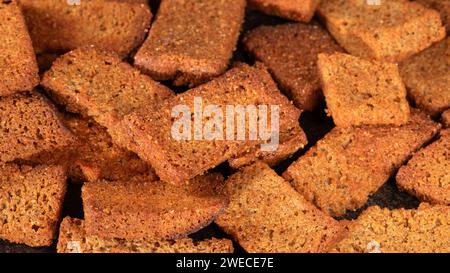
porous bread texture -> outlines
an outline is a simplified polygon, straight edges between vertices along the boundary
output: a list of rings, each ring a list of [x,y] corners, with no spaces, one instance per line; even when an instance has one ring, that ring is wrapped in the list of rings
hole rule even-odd
[[[53,151],[67,146],[73,143],[75,139],[72,133],[66,129],[60,119],[60,115],[52,104],[47,99],[37,92],[33,91],[34,92],[17,94],[0,99],[0,162],[8,162],[17,159],[27,159],[39,153],[46,151]]]
[[[124,239],[174,239],[183,237],[200,229],[211,223],[218,214],[222,212],[229,200],[222,192],[223,178],[220,174],[213,173],[194,178],[186,186],[177,186],[150,179],[146,176],[137,176],[128,180],[120,181],[99,181],[83,184],[82,194],[85,222],[86,234],[111,239],[117,238]]]
[[[320,53],[330,53],[343,51],[336,43],[326,30],[324,30],[316,21],[309,24],[294,23],[272,26],[261,26],[254,29],[245,35],[243,42],[246,50],[258,60],[263,62],[279,85],[281,90],[291,99],[298,108],[307,111],[311,111],[318,107],[322,101],[323,97],[319,75],[317,67],[317,55]]]
[[[80,5],[70,5],[67,0],[20,0],[20,5],[23,11],[34,46],[37,53],[63,53],[81,47],[93,45],[101,49],[116,52],[122,59],[138,47],[145,39],[152,17],[148,4],[143,1],[114,1],[92,0],[81,0]]]
[[[15,243],[25,244],[32,247],[45,246],[50,246],[56,238],[66,189],[66,178],[63,167],[57,166],[39,166],[34,168],[27,166],[21,166],[13,164],[1,164],[0,169],[0,213],[0,238]]]
[[[440,129],[440,125],[432,121],[427,115],[414,111],[409,122],[405,125],[399,127],[395,126],[364,126],[356,128],[346,128],[336,127],[322,139],[304,155],[291,165],[283,175],[293,186],[299,192],[309,201],[332,216],[340,216],[349,211],[355,210],[363,206],[367,201],[369,196],[377,191],[402,164],[409,159],[412,154],[435,136]]]
[[[399,67],[400,73],[408,90],[408,95],[417,106],[433,116],[437,117],[444,111],[450,107],[450,38],[447,38],[442,41],[400,63]]]
[[[318,13],[324,20],[328,29],[341,46],[353,55],[366,58],[393,62],[397,62],[405,59],[412,55],[417,53],[428,47],[435,42],[442,40],[446,36],[446,31],[442,24],[439,12],[424,7],[418,3],[407,0],[398,0],[380,1],[380,5],[371,5],[365,0],[327,0],[320,3]]]
[[[410,110],[407,98],[406,88],[399,73],[397,65],[391,63],[366,60],[343,53],[336,53],[332,54],[318,54],[318,69],[329,114],[332,116],[335,124],[340,127],[347,127],[365,125],[402,125],[408,122],[410,114]]]
[[[271,15],[277,16],[296,21],[307,22],[311,20],[320,1],[321,0],[249,0],[248,4],[251,8],[256,9],[265,13]]]
[[[440,132],[440,139],[421,150],[417,152],[409,162],[400,169],[396,177],[397,184],[399,188],[417,197],[422,201],[434,204],[450,205],[450,128]]]
[[[416,210],[408,210],[404,209],[390,210],[377,207],[371,207],[362,213],[357,219],[346,224],[346,232],[341,241],[333,248],[332,252],[351,253],[448,253],[450,250],[450,239],[449,235],[450,225],[450,207],[446,206],[431,206],[427,204],[423,204]]]
[[[39,82],[38,68],[31,40],[22,14],[16,0],[9,1],[0,1],[0,54],[3,58],[0,58],[0,97],[11,95],[15,93],[32,90]]]
[[[140,73],[140,71],[123,61],[115,54],[99,50],[93,47],[86,47],[71,51],[56,60],[50,70],[45,73],[41,84],[55,101],[65,106],[67,111],[81,114],[86,117],[91,117],[101,125],[108,128],[117,122],[124,116],[142,107],[147,107],[153,104],[157,105],[174,94],[171,90],[147,76]]]
[[[70,177],[72,182],[79,183],[101,180],[115,181],[116,180],[126,180],[138,175],[146,174],[151,179],[157,179],[156,175],[148,163],[142,160],[135,154],[114,144],[106,129],[90,119],[86,119],[75,115],[66,114],[62,120],[66,127],[76,135],[76,141],[69,147],[52,151],[40,153],[25,162],[35,164],[61,164],[65,167],[68,177]]]
[[[186,183],[189,179],[202,174],[233,157],[250,151],[263,142],[258,136],[255,141],[248,138],[248,132],[245,140],[237,140],[237,121],[234,125],[233,140],[225,136],[226,123],[223,127],[223,140],[216,139],[212,140],[208,139],[196,140],[194,133],[194,125],[192,123],[190,135],[192,140],[176,140],[172,134],[172,128],[175,120],[172,116],[172,110],[180,105],[188,107],[193,115],[195,98],[201,98],[203,106],[214,105],[221,107],[225,118],[227,106],[252,106],[266,105],[268,109],[268,116],[271,117],[271,106],[279,106],[279,132],[288,132],[291,128],[298,127],[300,112],[288,99],[281,94],[266,69],[258,64],[254,67],[243,65],[232,69],[223,75],[207,83],[171,98],[158,105],[156,109],[146,108],[126,116],[117,126],[108,129],[115,142],[135,152],[143,159],[148,161],[162,180],[169,183],[181,184]],[[202,125],[207,123],[207,115],[202,115]],[[248,114],[245,130],[249,131]]]
[[[302,149],[306,146],[307,142],[307,138],[302,128],[299,125],[285,132],[280,132],[280,142],[279,146],[277,150],[273,152],[269,152],[261,151],[258,147],[254,148],[250,151],[238,156],[232,158],[228,160],[228,162],[232,168],[238,169],[244,166],[249,165],[257,161],[261,161],[271,166],[276,165],[292,156],[293,154]]]
[[[446,128],[450,127],[450,109],[446,111],[442,114],[441,120],[445,128],[446,126]]]
[[[442,21],[446,27],[448,33],[450,30],[450,0],[415,0],[419,3],[429,8],[430,8],[434,9],[440,13]]]
[[[186,85],[193,86],[207,81],[225,72],[236,46],[242,24],[244,19],[246,0],[166,0],[161,2],[156,18],[152,25],[147,39],[134,57],[135,65],[156,80],[171,80],[176,85]]]
[[[225,192],[230,198],[230,204],[222,215],[218,216],[215,223],[238,242],[247,252],[255,253],[282,252],[299,252],[306,253],[327,251],[330,246],[340,233],[340,227],[337,221],[319,210],[308,202],[285,181],[264,163],[258,162],[253,165],[246,167],[229,177],[225,185]]]
[[[219,239],[213,238],[200,241],[194,241],[189,238],[183,238],[175,240],[138,239],[134,240],[114,239],[106,239],[91,235],[87,235],[84,229],[84,220],[67,217],[61,223],[57,248],[57,253],[233,253],[233,245],[231,241],[227,239]]]

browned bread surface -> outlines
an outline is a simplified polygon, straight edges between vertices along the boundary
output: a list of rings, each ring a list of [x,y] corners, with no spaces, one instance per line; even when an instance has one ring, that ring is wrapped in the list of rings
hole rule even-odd
[[[54,106],[44,97],[35,91],[32,92],[14,95],[0,99],[0,162],[12,161],[16,159],[27,159],[32,156],[44,151],[53,151],[73,143],[74,137],[70,131],[66,129],[61,121],[58,113]]]
[[[346,234],[343,239],[334,248],[331,252],[354,253],[446,253],[450,252],[450,238],[449,234],[450,226],[450,207],[446,206],[432,206],[423,204],[416,210],[410,210],[400,209],[391,211],[387,209],[382,209],[378,207],[371,207],[361,214],[357,220],[352,221],[346,225]]]
[[[143,159],[149,162],[155,169],[158,176],[165,182],[181,184],[196,176],[201,174],[233,157],[250,151],[259,144],[261,139],[251,140],[247,137],[243,140],[237,140],[237,130],[233,129],[235,140],[230,140],[225,136],[226,124],[223,129],[223,140],[195,140],[193,127],[189,133],[191,140],[176,140],[172,134],[172,128],[175,120],[171,115],[175,106],[184,105],[193,113],[195,97],[201,98],[203,105],[218,105],[224,113],[227,105],[235,106],[240,105],[244,106],[253,105],[267,105],[270,111],[270,106],[275,105],[279,106],[279,124],[280,132],[285,132],[297,126],[300,112],[289,100],[280,93],[266,69],[258,65],[251,67],[246,64],[229,71],[224,75],[205,84],[169,99],[158,106],[156,110],[152,109],[143,109],[138,112],[126,116],[123,121],[109,131],[112,135],[114,141],[135,152]],[[207,123],[207,116],[202,116],[202,124]]]
[[[437,116],[445,110],[450,108],[450,37],[411,57],[399,64],[400,72],[407,88],[409,96],[416,105],[433,116]]]
[[[79,113],[86,117],[90,116],[102,126],[108,127],[115,123],[125,115],[130,113],[139,108],[159,103],[173,94],[171,90],[156,82],[113,54],[98,50],[92,47],[86,47],[69,52],[55,61],[51,69],[46,72],[41,83],[55,100],[66,107],[69,112]]]
[[[121,180],[127,180],[137,175],[146,174],[156,180],[156,175],[148,163],[140,159],[137,155],[114,144],[106,129],[90,119],[85,119],[77,116],[66,114],[63,119],[63,123],[75,134],[77,138],[76,142],[66,149],[61,149],[57,151],[44,152],[32,157],[28,162],[35,164],[62,164],[66,169],[68,177],[74,182],[90,182],[100,180],[106,180],[110,181]]]
[[[232,168],[238,169],[244,166],[249,165],[257,161],[261,161],[271,166],[278,164],[282,161],[287,159],[299,150],[303,149],[307,143],[307,138],[302,128],[299,125],[285,132],[280,132],[280,142],[279,146],[277,150],[273,152],[261,151],[258,146],[251,151],[239,156],[230,159],[228,162]]]
[[[12,164],[0,166],[0,211],[0,238],[11,242],[24,244],[35,247],[40,246],[50,246],[56,238],[64,197],[66,190],[66,179],[63,168],[58,166],[40,166],[33,168],[25,166],[20,166]]]
[[[318,11],[325,21],[328,29],[342,47],[352,54],[358,56],[368,58],[395,62],[400,61],[414,54],[419,52],[445,37],[446,32],[438,12],[434,10],[426,8],[419,4],[408,0],[398,0],[380,1],[380,5],[370,5],[367,0],[327,0],[320,3]]]
[[[206,0],[166,0],[161,2],[155,21],[152,25],[148,38],[135,56],[135,65],[157,80],[173,80],[175,85],[197,85],[225,72],[229,61],[236,46],[241,27],[244,17],[246,0],[220,0],[216,1]]]
[[[417,0],[417,2],[418,2],[429,8],[435,9],[436,10],[440,13],[441,17],[442,20],[446,27],[448,33],[450,30],[450,0]]]
[[[444,126],[445,128],[450,127],[450,109],[446,111],[442,114],[442,115],[441,119]]]
[[[86,233],[104,238],[139,239],[143,238],[154,239],[168,239],[181,238],[206,226],[224,209],[228,202],[227,197],[222,194],[223,178],[220,174],[210,174],[192,179],[188,185],[180,187],[154,180],[146,176],[137,176],[129,180],[112,182],[102,181],[87,183],[83,186],[82,193]]]
[[[175,240],[161,240],[139,239],[134,240],[114,239],[106,239],[90,235],[86,235],[84,228],[84,220],[67,217],[61,222],[60,233],[57,248],[57,253],[233,253],[233,245],[231,241],[227,239],[216,239],[214,238],[196,242],[189,238],[183,238]]]
[[[223,214],[218,217],[215,221],[222,229],[233,237],[247,252],[326,252],[339,233],[340,229],[338,222],[319,210],[308,202],[285,181],[264,163],[258,162],[256,164],[244,168],[229,178],[226,183],[225,191],[230,197],[230,204]]]
[[[330,53],[342,50],[328,33],[318,23],[306,24],[296,23],[298,24],[288,24],[273,26],[262,26],[255,29],[248,33],[244,39],[244,43],[246,50],[252,54],[256,59],[262,61],[268,68],[271,73],[282,89],[298,108],[307,111],[313,110],[319,105],[322,100],[322,95],[319,75],[317,69],[317,55],[320,53]]]
[[[9,95],[23,91],[30,91],[39,83],[38,68],[31,40],[22,14],[16,0],[12,1],[0,1],[0,55],[2,56],[0,59],[0,97]]]
[[[318,67],[329,114],[332,116],[334,121],[337,126],[346,127],[364,125],[402,125],[408,122],[410,114],[410,110],[406,95],[406,90],[399,73],[397,65],[391,63],[365,60],[347,54],[339,53],[329,54],[319,54],[318,61]]]
[[[333,216],[340,216],[348,210],[355,210],[363,206],[371,194],[375,193],[402,164],[417,150],[439,132],[440,125],[434,122],[425,114],[414,111],[409,122],[401,127],[391,126],[365,126],[357,128],[335,128],[304,155],[291,165],[283,175],[307,200],[313,203],[319,208]]]
[[[81,0],[79,5],[70,5],[67,0],[20,0],[21,5],[35,49],[39,53],[63,53],[83,46],[94,45],[105,50],[113,51],[122,57],[126,56],[143,42],[150,24],[152,16],[150,9],[143,1],[115,1],[93,0]]]
[[[399,171],[396,178],[397,184],[401,189],[409,193],[418,197],[421,201],[435,204],[450,205],[450,129],[441,131],[440,139],[421,150],[416,153],[406,166],[403,166]]]
[[[273,15],[296,21],[309,22],[313,16],[318,5],[320,1],[318,0],[248,0],[250,7],[261,11],[270,15]]]

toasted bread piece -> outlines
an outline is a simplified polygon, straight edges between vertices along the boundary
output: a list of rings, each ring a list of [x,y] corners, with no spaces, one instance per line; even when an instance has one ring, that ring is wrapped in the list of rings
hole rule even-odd
[[[19,92],[32,90],[39,83],[38,68],[31,40],[23,17],[20,9],[17,4],[17,0],[0,1],[0,54],[2,57],[0,60],[0,97],[10,95]]]
[[[446,111],[442,114],[442,115],[441,119],[444,126],[445,127],[447,128],[450,127],[450,109]]]
[[[228,160],[231,167],[237,169],[251,164],[257,161],[261,161],[271,166],[274,166],[282,161],[287,159],[299,150],[303,149],[307,143],[307,138],[302,128],[299,125],[288,131],[280,133],[280,142],[279,146],[277,150],[273,152],[266,152],[262,151],[257,147],[251,151],[244,154]]]
[[[342,53],[336,53],[331,55],[323,54],[319,54],[318,61],[318,66],[329,114],[332,116],[334,121],[337,126],[344,127],[367,125],[402,125],[408,122],[410,114],[410,110],[406,95],[406,90],[399,73],[397,65],[385,62],[370,61]]]
[[[112,182],[102,181],[87,183],[83,186],[82,193],[85,221],[85,227],[87,235],[94,235],[102,238],[139,239],[145,238],[152,239],[168,239],[181,238],[206,226],[224,209],[228,202],[227,197],[222,194],[223,178],[220,174],[209,174],[192,179],[189,184],[182,187],[172,185],[143,176],[137,176],[129,180]]]
[[[242,0],[217,1],[205,0],[166,0],[161,2],[158,12],[147,39],[135,56],[135,65],[156,80],[173,80],[175,85],[197,85],[207,81],[225,72],[236,46],[241,27],[244,17],[246,1]]]
[[[227,110],[228,106],[255,106],[266,105],[268,109],[268,117],[272,116],[271,106],[279,106],[279,129],[274,132],[286,132],[297,126],[300,112],[288,99],[281,94],[265,68],[258,65],[251,67],[245,64],[229,71],[224,75],[196,88],[190,90],[164,102],[155,109],[143,109],[127,116],[114,128],[109,128],[114,141],[135,152],[154,167],[158,176],[165,182],[179,184],[186,183],[189,179],[201,174],[237,155],[242,155],[263,142],[260,134],[252,140],[248,135],[250,122],[245,122],[245,139],[240,141],[236,127],[243,123],[238,120],[237,111],[231,111],[231,115],[236,121],[231,129],[231,134],[227,133],[227,124],[223,124],[223,133],[220,129],[212,130],[221,135],[223,140],[206,136],[200,139],[195,131],[203,130],[209,120],[207,114],[202,115],[196,114],[197,121],[201,121],[201,125],[191,124],[190,130],[183,127],[187,133],[187,137],[182,137],[178,140],[172,131],[177,130],[181,131],[175,123],[191,122],[190,116],[186,122],[188,108],[194,114],[196,102],[200,98],[205,108],[209,105],[218,106],[223,113],[223,117],[219,122],[226,123]],[[183,106],[183,111],[176,116],[172,117],[174,109],[179,111]],[[246,121],[251,120],[246,113]],[[268,131],[262,129],[259,133]],[[230,139],[229,135],[231,135],[234,140]]]
[[[183,238],[175,240],[135,239],[137,240],[111,239],[106,239],[91,235],[87,235],[84,229],[84,222],[83,220],[66,217],[61,224],[57,249],[57,253],[233,253],[233,245],[231,241],[227,239],[217,239],[213,238],[202,241],[196,242],[189,238]]]
[[[268,14],[277,16],[296,21],[308,22],[311,20],[320,1],[321,0],[249,0],[248,3],[250,7],[258,10]]]
[[[361,57],[386,61],[397,62],[423,50],[435,42],[442,40],[446,36],[446,31],[442,24],[439,12],[424,7],[418,3],[407,0],[399,0],[379,1],[380,5],[372,4],[366,0],[327,0],[320,3],[318,12],[325,20],[328,29],[342,47],[352,54]]]
[[[70,131],[66,129],[60,119],[59,114],[53,105],[48,100],[38,93],[34,91],[29,93],[18,94],[6,97],[0,99],[0,162],[5,162],[12,161],[16,159],[26,159],[41,152],[48,151],[52,151],[66,146],[74,142],[75,138]]]
[[[67,110],[74,113],[79,113],[86,117],[90,116],[102,126],[108,127],[120,120],[124,115],[128,114],[141,107],[159,103],[174,94],[171,90],[156,82],[113,54],[98,50],[92,47],[87,47],[69,52],[55,61],[51,69],[46,72],[41,83],[55,100],[59,103],[66,106]]]
[[[422,201],[434,204],[450,205],[450,128],[441,132],[440,139],[421,150],[416,153],[406,166],[403,166],[399,171],[396,178],[397,184],[399,188],[417,197]]]
[[[382,209],[378,207],[371,207],[361,214],[357,220],[352,221],[346,225],[346,234],[343,238],[334,248],[331,252],[352,253],[446,253],[450,252],[450,239],[449,235],[450,225],[450,207],[446,206],[432,206],[423,204],[416,210],[410,210],[400,209],[394,210]]]
[[[35,247],[40,246],[50,246],[56,238],[61,214],[64,197],[66,190],[66,178],[63,168],[59,166],[39,166],[34,168],[26,166],[21,166],[13,164],[0,165],[0,209],[0,238],[11,242],[24,244]]]
[[[63,119],[63,123],[77,136],[76,142],[66,149],[61,149],[57,151],[45,152],[38,154],[27,161],[33,164],[62,164],[66,169],[67,175],[71,178],[72,182],[80,183],[101,180],[115,181],[116,180],[126,180],[138,175],[147,174],[152,179],[157,179],[156,175],[148,163],[142,160],[135,154],[114,144],[106,129],[90,119],[86,119],[73,115],[66,114]]]
[[[248,252],[322,252],[327,251],[331,244],[339,234],[340,228],[338,222],[319,210],[307,201],[288,184],[284,179],[280,177],[264,163],[258,162],[253,165],[244,168],[229,178],[226,183],[225,190],[226,194],[230,196],[230,204],[223,214],[218,217],[215,221],[223,230],[229,234]]]
[[[450,30],[450,0],[415,0],[418,2],[429,8],[435,9],[436,10],[440,13],[441,17],[442,20],[446,27],[448,33]]]
[[[399,127],[393,126],[364,126],[357,128],[344,128],[336,127],[304,155],[291,165],[283,175],[307,200],[313,203],[319,208],[333,216],[341,216],[349,210],[356,210],[365,204],[369,196],[377,191],[400,166],[417,150],[424,144],[430,140],[439,132],[440,124],[433,122],[426,114],[414,112],[409,122],[405,125]]]
[[[307,111],[312,111],[319,105],[323,98],[319,75],[317,69],[317,55],[320,53],[331,53],[343,50],[336,43],[332,37],[318,23],[304,24],[297,23],[272,26],[261,26],[249,32],[244,38],[244,43],[246,50],[252,54],[256,59],[261,61],[266,65],[284,93],[291,99],[298,108]]]
[[[67,0],[19,0],[21,5],[35,49],[39,53],[63,53],[81,47],[92,45],[102,49],[115,52],[121,57],[125,57],[143,42],[151,22],[152,14],[148,5],[142,1],[115,1],[93,0],[81,0],[79,5],[70,5]]]
[[[400,73],[408,90],[408,95],[417,106],[434,116],[439,116],[442,112],[450,107],[450,37],[421,52],[414,56],[405,60],[399,65]]]

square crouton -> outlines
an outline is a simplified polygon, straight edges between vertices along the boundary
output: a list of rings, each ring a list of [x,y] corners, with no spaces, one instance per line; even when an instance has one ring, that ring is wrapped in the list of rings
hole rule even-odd
[[[404,124],[408,121],[410,113],[409,105],[406,96],[406,90],[401,78],[396,64],[384,62],[370,61],[349,55],[340,53],[330,54],[319,54],[318,66],[328,110],[337,126],[344,127],[364,125],[380,125],[385,124],[400,125]]]
[[[434,9],[440,13],[441,17],[442,20],[446,27],[447,31],[449,31],[450,29],[450,0],[417,0],[417,2],[418,2],[429,8],[430,8]]]
[[[336,127],[322,139],[304,155],[291,165],[283,175],[306,199],[333,216],[341,216],[349,210],[355,210],[363,206],[367,201],[369,196],[377,191],[408,158],[438,133],[440,125],[434,122],[426,114],[414,111],[408,124],[399,127],[395,126],[367,126],[347,128]]]
[[[291,99],[298,108],[307,111],[312,111],[320,105],[323,99],[319,76],[317,72],[317,55],[320,53],[331,53],[344,51],[337,44],[330,34],[317,23],[304,24],[300,23],[292,23],[273,26],[260,26],[246,34],[244,41],[245,49],[256,59],[262,62],[266,65],[284,93]]]
[[[321,252],[326,252],[340,233],[340,227],[337,221],[318,209],[293,189],[289,183],[275,173],[270,167],[263,163],[257,161],[255,164],[244,168],[230,177],[226,182],[225,191],[230,197],[230,204],[223,214],[218,217],[215,222],[226,232],[232,236],[246,251],[253,253],[282,252],[312,253]]]
[[[66,189],[66,178],[63,168],[59,166],[39,166],[34,168],[26,166],[21,166],[13,164],[9,164],[0,166],[0,211],[0,238],[11,242],[24,244],[35,247],[42,246],[50,246],[56,238]]]
[[[325,20],[328,29],[342,47],[352,54],[362,57],[395,62],[402,60],[426,48],[445,37],[446,32],[438,12],[427,8],[417,3],[406,0],[381,0],[379,5],[372,5],[366,0],[329,0],[320,2],[319,13]]]
[[[399,67],[401,76],[408,90],[408,96],[417,106],[433,116],[437,116],[445,110],[450,108],[450,37],[444,40],[400,63]]]
[[[450,205],[450,129],[446,129],[441,131],[439,140],[438,140],[416,153],[407,165],[403,166],[399,171],[396,178],[397,184],[399,188],[417,197],[424,202],[435,204]]]
[[[391,210],[375,206],[369,208],[360,215],[357,220],[352,221],[346,224],[346,229],[342,240],[336,244],[332,252],[345,253],[446,253],[450,252],[450,238],[448,232],[450,229],[450,207],[446,206],[432,206],[425,204],[421,204],[419,208],[410,210],[402,209]]]

